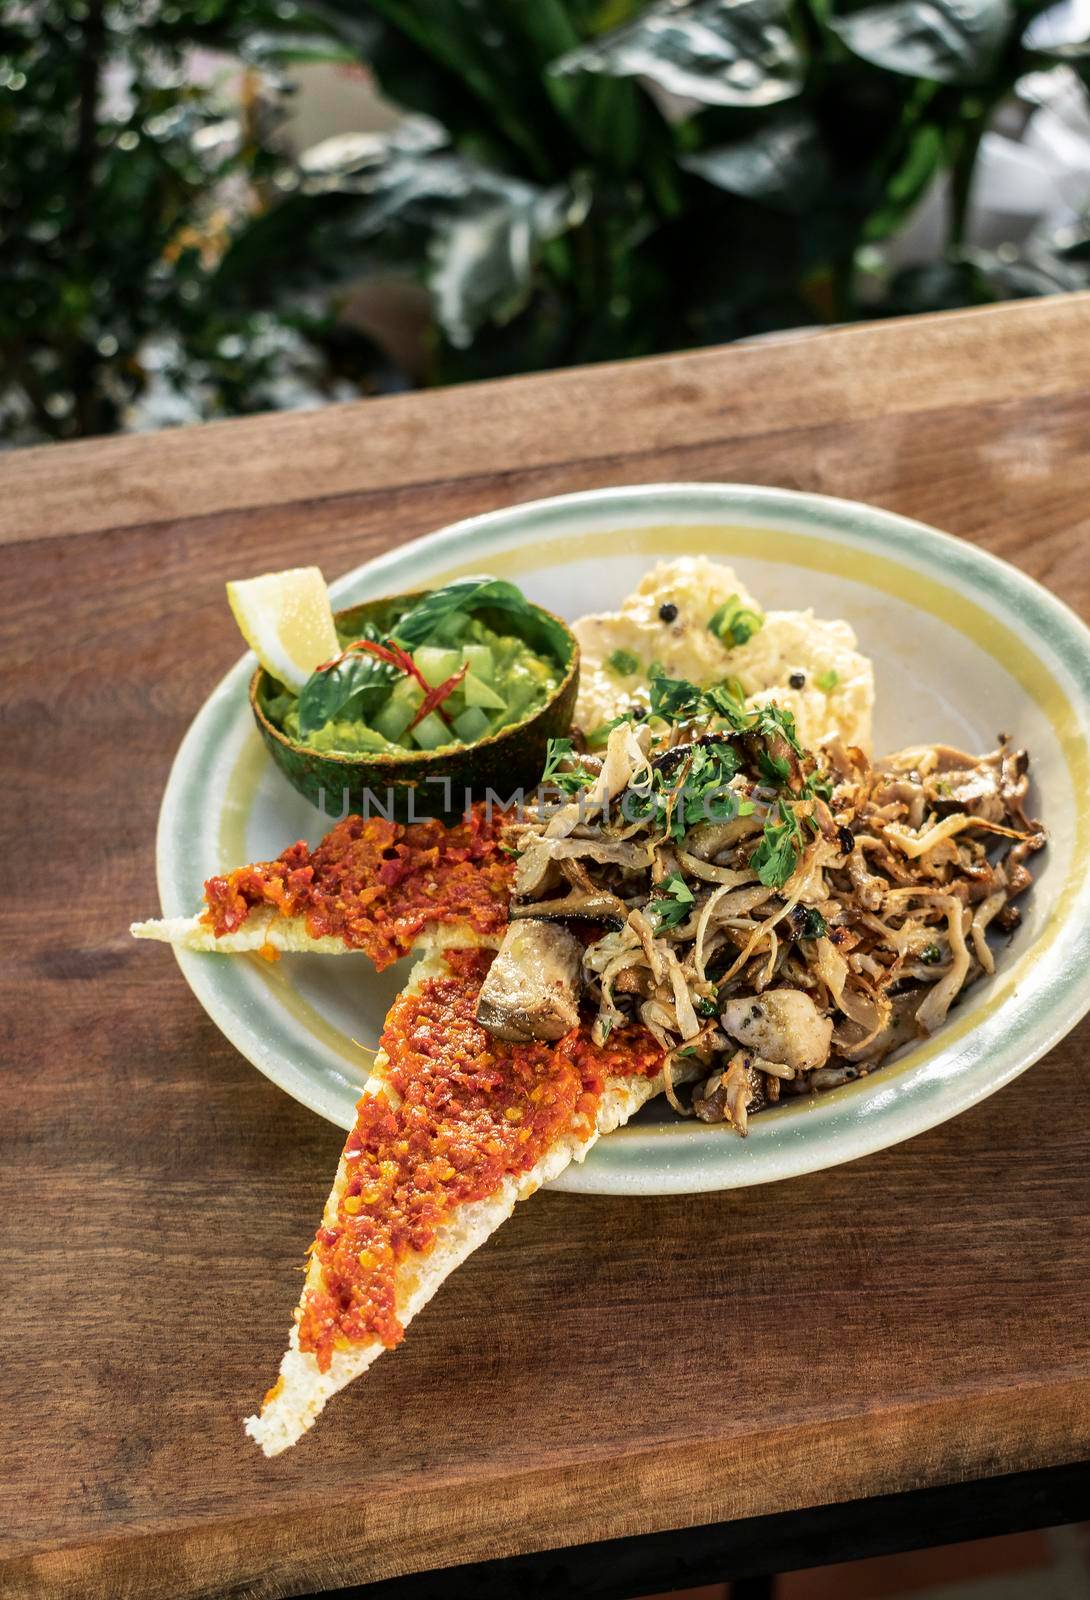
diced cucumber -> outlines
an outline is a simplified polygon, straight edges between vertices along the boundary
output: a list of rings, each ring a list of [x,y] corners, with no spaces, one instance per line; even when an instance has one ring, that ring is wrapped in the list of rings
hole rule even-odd
[[[537,695],[537,687],[528,677],[521,677],[515,679],[506,686],[508,709],[513,719],[519,716],[535,699]]]
[[[494,681],[494,660],[492,650],[486,645],[464,645],[461,652],[463,661],[467,664],[469,672],[482,681],[492,685]]]
[[[454,719],[453,727],[460,740],[470,743],[480,738],[490,728],[490,720],[484,710],[476,706],[470,706]]]
[[[430,686],[436,687],[458,672],[461,665],[460,653],[453,649],[442,649],[431,646],[421,646],[412,654],[415,664]]]
[[[399,742],[416,711],[406,696],[397,697],[391,696],[385,705],[372,719],[375,729],[391,742]]]
[[[409,706],[414,713],[424,698],[424,692],[416,681],[408,675],[398,680],[391,691],[390,701]]]
[[[506,710],[507,703],[490,686],[475,675],[472,671],[468,671],[463,681],[463,689],[467,707],[481,707],[487,709]]]
[[[451,731],[437,713],[431,712],[413,729],[412,736],[419,748],[426,750],[432,750],[451,742]]]

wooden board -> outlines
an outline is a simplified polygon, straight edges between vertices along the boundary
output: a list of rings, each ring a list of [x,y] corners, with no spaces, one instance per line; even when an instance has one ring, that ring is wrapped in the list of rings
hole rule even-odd
[[[1002,1094],[926,1137],[847,1167],[758,1191],[639,1202],[543,1194],[521,1210],[420,1315],[405,1346],[332,1406],[321,1427],[288,1456],[266,1463],[239,1429],[278,1362],[303,1257],[339,1151],[339,1133],[287,1099],[235,1054],[194,1002],[168,952],[129,941],[129,917],[154,911],[153,827],[171,756],[205,693],[238,654],[221,587],[228,575],[314,560],[332,577],[371,554],[462,515],[564,489],[659,479],[731,479],[783,484],[862,498],[949,528],[1018,563],[1090,617],[1090,299],[1078,297],[346,407],[310,416],[261,418],[168,436],[66,446],[0,458],[3,768],[7,845],[2,868],[0,1230],[9,1336],[0,1368],[0,1591],[6,1596],[154,1597],[277,1596],[534,1549],[762,1513],[1074,1460],[1090,1450],[1090,1100],[1085,1091],[1087,1026]]]

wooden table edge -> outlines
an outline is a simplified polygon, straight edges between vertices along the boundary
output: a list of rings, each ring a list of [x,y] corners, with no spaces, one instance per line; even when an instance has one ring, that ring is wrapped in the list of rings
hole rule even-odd
[[[1056,395],[1085,388],[1086,363],[1073,340],[1048,342],[1041,336],[1051,328],[1083,326],[1090,346],[1090,291],[953,312],[787,333],[776,340],[715,347],[332,405],[316,411],[284,411],[144,434],[115,436],[18,450],[0,458],[0,544],[75,535],[363,493],[455,481],[504,470],[628,456],[660,447],[673,410],[684,415],[688,441],[751,436],[785,427],[859,419],[842,368],[853,361],[886,376],[881,413],[906,415],[934,408],[938,391],[933,375],[937,350],[954,380],[960,405],[987,404],[1006,398]],[[736,401],[750,366],[761,369],[762,387],[747,389],[744,409]],[[623,370],[625,405],[616,405],[615,384]],[[784,393],[794,396],[789,420],[782,411]],[[469,395],[474,427],[463,427]]]
[[[275,1518],[204,1519],[170,1531],[149,1530],[0,1558],[0,1590],[7,1600],[49,1600],[71,1594],[70,1581],[78,1573],[81,1600],[212,1600],[244,1593],[250,1600],[271,1600],[316,1590],[379,1582],[446,1567],[493,1561],[586,1544],[766,1516],[995,1477],[1009,1470],[1039,1471],[1090,1458],[1090,1376],[1077,1368],[1065,1379],[959,1396],[962,1437],[953,1441],[938,1426],[950,1403],[944,1397],[789,1429],[796,1478],[774,1483],[760,1471],[763,1451],[783,1462],[785,1445],[776,1431],[730,1439],[682,1441],[628,1451],[607,1466],[593,1459],[476,1482],[436,1485],[406,1506],[402,1492],[391,1490],[362,1506],[354,1498],[322,1509],[278,1507]],[[451,1539],[452,1523],[469,1501],[477,1515]],[[398,1507],[400,1543],[392,1545],[390,1507]],[[320,1439],[310,1438],[298,1449],[320,1448]],[[139,1589],[125,1582],[142,1569]]]

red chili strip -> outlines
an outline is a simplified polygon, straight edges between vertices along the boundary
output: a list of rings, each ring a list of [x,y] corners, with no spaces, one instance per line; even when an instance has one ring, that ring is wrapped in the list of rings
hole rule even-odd
[[[335,657],[319,665],[315,670],[321,672],[332,670],[353,653],[366,653],[396,668],[415,680],[426,694],[430,692],[430,686],[416,665],[412,657],[391,637],[385,644],[363,639],[352,642]]]
[[[360,639],[351,643],[336,656],[316,667],[314,671],[323,672],[334,669],[353,653],[365,653],[370,654],[383,661],[404,671],[404,666],[394,651],[372,641]]]
[[[437,711],[449,727],[452,721],[441,704],[462,681],[468,669],[468,663],[462,666],[456,673],[443,682],[428,691],[421,705],[409,725],[410,732],[432,711]]]

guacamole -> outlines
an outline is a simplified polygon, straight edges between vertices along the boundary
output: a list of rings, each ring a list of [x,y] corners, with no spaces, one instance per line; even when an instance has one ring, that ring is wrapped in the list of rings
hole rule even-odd
[[[369,640],[338,630],[349,672],[353,672],[336,712],[317,726],[302,727],[301,699],[284,690],[267,698],[264,712],[294,742],[319,752],[344,755],[442,750],[474,743],[528,717],[546,703],[558,688],[564,669],[514,633],[500,632],[464,610],[445,614],[426,641],[410,651],[397,644],[398,621],[387,638],[374,629]],[[331,670],[343,665],[340,657]]]

